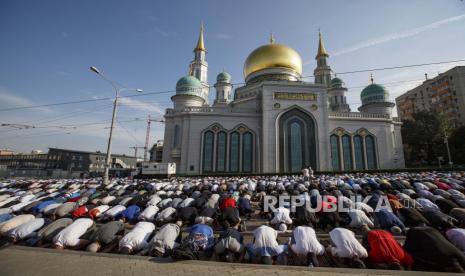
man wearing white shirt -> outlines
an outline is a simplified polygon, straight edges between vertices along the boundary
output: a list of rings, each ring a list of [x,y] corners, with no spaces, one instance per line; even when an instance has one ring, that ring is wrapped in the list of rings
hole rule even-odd
[[[6,236],[10,231],[19,226],[35,219],[35,216],[30,214],[25,214],[23,215],[19,215],[8,220],[0,224],[0,236]]]
[[[271,224],[274,225],[279,226],[277,225],[284,224],[288,225],[292,224],[292,220],[290,217],[290,210],[284,207],[278,207],[274,212],[274,216],[272,220],[271,219]]]
[[[274,229],[266,225],[262,225],[253,231],[254,239],[254,244],[248,244],[246,247],[249,254],[253,259],[258,259],[261,263],[266,264],[272,264],[271,258],[279,255],[283,253],[287,250],[287,245],[279,245],[277,241],[278,232]]]
[[[150,222],[140,222],[135,225],[133,230],[127,234],[120,240],[119,245],[119,252],[126,254],[131,254],[144,249],[148,246],[148,239],[151,234],[155,229],[155,225]]]
[[[318,266],[318,261],[316,257],[318,255],[324,255],[325,249],[321,243],[317,239],[315,231],[312,227],[308,226],[299,226],[294,229],[291,241],[289,253],[288,264],[295,265],[309,265]]]
[[[340,263],[339,262],[338,258],[345,259],[351,259],[355,267],[361,268],[365,267],[364,263],[359,258],[367,258],[368,254],[366,250],[360,243],[356,238],[353,232],[347,229],[343,228],[336,228],[329,232],[331,240],[332,246],[329,246],[327,249],[331,254],[333,256],[336,263]]]
[[[104,214],[104,218],[109,219],[114,219],[116,217],[126,209],[126,207],[122,205],[117,205],[107,210]]]
[[[158,207],[153,205],[149,205],[141,212],[138,218],[140,219],[138,220],[149,221],[153,221],[155,217],[159,210],[159,208]]]
[[[167,207],[167,208],[158,213],[157,217],[156,215],[156,220],[158,223],[162,223],[171,222],[175,219],[177,215],[177,210],[172,207]]]
[[[42,218],[35,218],[35,219],[21,225],[13,229],[9,234],[9,238],[12,243],[15,243],[19,241],[34,237],[37,235],[36,231],[37,231],[43,227],[46,223],[46,219]]]
[[[55,248],[57,249],[74,248],[78,249],[86,246],[91,242],[87,240],[81,239],[79,238],[84,235],[90,228],[94,226],[94,221],[89,218],[81,218],[74,221],[73,223],[62,230],[54,237],[53,242]]]
[[[176,224],[172,223],[165,224],[159,229],[150,242],[151,248],[151,255],[158,256],[163,256],[168,253],[172,250],[179,245],[176,241],[180,235],[180,227],[183,223],[179,220]]]
[[[349,227],[354,228],[359,228],[363,226],[364,225],[368,226],[369,228],[373,228],[374,226],[373,222],[368,217],[362,210],[353,209],[348,211],[348,214],[351,220],[349,226]]]

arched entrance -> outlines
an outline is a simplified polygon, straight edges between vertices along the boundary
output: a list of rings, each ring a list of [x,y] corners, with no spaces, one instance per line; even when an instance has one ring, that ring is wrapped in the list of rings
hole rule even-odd
[[[280,158],[279,162],[280,166],[280,172],[296,173],[301,171],[302,167],[309,166],[316,169],[316,150],[315,127],[314,120],[306,113],[298,109],[293,109],[283,114],[279,119],[279,153]]]

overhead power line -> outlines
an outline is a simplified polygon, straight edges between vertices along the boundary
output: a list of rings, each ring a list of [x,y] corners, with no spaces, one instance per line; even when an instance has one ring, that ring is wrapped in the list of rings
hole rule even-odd
[[[454,60],[434,62],[426,63],[405,65],[386,67],[375,68],[356,70],[350,71],[336,72],[340,75],[345,74],[351,74],[369,72],[389,70],[407,68],[427,66],[445,64],[450,63],[465,62],[465,59],[457,59],[459,60]],[[37,105],[25,106],[14,107],[4,108],[0,109],[0,112],[28,109],[46,107],[68,105],[100,101],[111,100],[114,98],[108,97],[104,98],[92,99],[87,99],[64,102],[53,103]],[[119,98],[128,98],[145,96],[172,93],[177,92],[174,90],[168,90],[166,91],[160,91],[138,94],[123,96]],[[242,82],[240,83],[234,83],[231,85],[241,85],[246,84]],[[314,77],[314,75],[308,75],[301,78],[307,78]]]

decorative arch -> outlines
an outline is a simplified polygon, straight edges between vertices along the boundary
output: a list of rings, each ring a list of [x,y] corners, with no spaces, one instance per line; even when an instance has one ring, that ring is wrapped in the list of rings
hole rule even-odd
[[[303,166],[310,166],[317,169],[317,162],[316,133],[317,129],[316,125],[316,121],[313,116],[300,108],[300,107],[295,106],[280,114],[277,119],[278,128],[279,162],[279,168],[281,172],[288,172],[293,173],[302,171],[301,170]]]
[[[378,156],[377,137],[371,132],[364,128],[360,128],[353,134],[354,151],[355,169],[365,169],[372,170],[378,168]]]
[[[213,170],[214,147],[214,145],[215,135],[213,131],[209,130],[204,132],[203,137],[203,148],[202,157],[203,155],[202,162],[202,171],[205,172],[212,172]]]
[[[213,123],[201,131],[201,164],[202,172],[253,172],[255,168],[256,134],[244,124],[241,123],[229,130],[225,129],[220,123]]]

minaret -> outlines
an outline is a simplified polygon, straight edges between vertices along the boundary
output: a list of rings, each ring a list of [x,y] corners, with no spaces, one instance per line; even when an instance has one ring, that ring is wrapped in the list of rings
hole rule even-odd
[[[348,104],[347,103],[345,93],[347,92],[347,88],[345,87],[345,83],[339,78],[335,75],[335,76],[332,80],[331,78],[331,82],[330,86],[327,91],[328,99],[330,106],[330,110],[334,112],[350,112],[350,108]]]
[[[208,100],[209,88],[207,76],[208,76],[208,64],[206,61],[206,50],[204,44],[204,28],[202,23],[198,39],[197,44],[193,51],[195,55],[194,56],[194,60],[190,63],[189,68],[189,75],[196,77],[202,83],[203,89],[202,95],[208,105]]]
[[[330,86],[331,76],[331,69],[327,63],[327,59],[329,56],[324,46],[323,40],[321,32],[319,32],[319,41],[318,50],[317,54],[315,58],[317,62],[317,66],[314,71],[315,81],[315,83],[320,84],[324,84],[328,87]]]
[[[232,89],[231,76],[230,74],[224,71],[224,68],[222,73],[218,74],[216,83],[214,86],[216,90],[216,96],[214,101],[213,106],[219,106],[223,105],[223,106],[227,105],[230,101]]]
[[[376,114],[382,114],[386,115],[390,117],[392,114],[392,110],[395,104],[389,101],[389,93],[387,89],[383,86],[375,83],[372,74],[370,77],[370,84],[362,90],[361,95],[361,99],[362,105],[358,109],[360,112]]]

